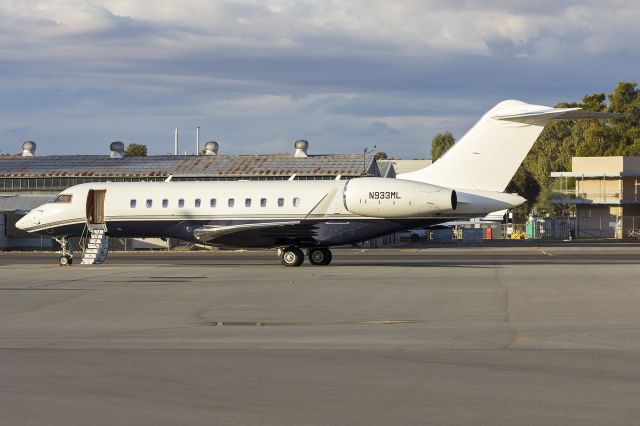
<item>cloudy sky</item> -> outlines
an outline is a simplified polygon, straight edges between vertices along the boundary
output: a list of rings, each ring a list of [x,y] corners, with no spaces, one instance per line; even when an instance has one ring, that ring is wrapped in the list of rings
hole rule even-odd
[[[430,139],[439,131],[450,130],[457,138],[488,109],[504,98],[550,105],[567,100],[578,100],[586,93],[611,91],[620,80],[637,80],[640,67],[640,3],[636,1],[511,0],[464,1],[460,0],[312,0],[215,1],[211,0],[0,0],[0,153],[17,153],[23,140],[36,140],[39,154],[106,153],[111,140],[148,144],[150,154],[173,153],[173,128],[180,128],[182,150],[195,151],[195,126],[201,126],[201,140],[217,140],[225,154],[291,152],[294,139],[308,139],[311,144],[310,153],[351,153],[374,147],[398,158],[429,158]]]

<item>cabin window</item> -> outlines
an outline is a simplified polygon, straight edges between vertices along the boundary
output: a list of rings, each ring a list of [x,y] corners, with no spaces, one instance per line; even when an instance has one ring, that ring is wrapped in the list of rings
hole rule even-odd
[[[196,208],[199,208],[201,205],[201,199],[195,199],[194,204]]]
[[[168,208],[169,200],[167,199],[163,199],[162,202],[162,207],[164,208]]]
[[[299,197],[295,197],[293,200],[293,206],[295,207],[299,207],[300,203],[300,199]]]
[[[51,202],[56,203],[70,203],[72,199],[72,194],[60,194]]]
[[[260,201],[260,206],[262,207],[266,207],[267,203],[267,199],[265,198],[261,198]]]
[[[153,203],[152,200],[153,199],[147,199],[146,202],[146,206],[147,208],[151,208]]]
[[[178,207],[182,208],[183,206],[184,208],[184,199],[179,199],[178,202]]]
[[[251,198],[246,198],[245,201],[245,207],[251,207],[251,202],[252,202]]]
[[[233,198],[229,198],[228,201],[228,207],[234,207],[235,201]]]
[[[213,199],[210,199],[210,207],[216,207],[217,201],[215,198],[211,198]]]
[[[279,207],[283,207],[284,205],[284,198],[278,198],[277,202],[278,206]]]
[[[131,208],[135,208],[136,206],[136,201],[135,199],[131,199],[130,202],[130,206]]]

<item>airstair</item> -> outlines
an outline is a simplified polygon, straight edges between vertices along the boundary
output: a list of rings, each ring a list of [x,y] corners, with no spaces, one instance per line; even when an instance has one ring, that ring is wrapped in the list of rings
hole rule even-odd
[[[81,264],[100,264],[104,262],[107,256],[109,242],[106,234],[107,228],[105,223],[98,223],[92,224],[87,224],[88,238],[84,247],[82,260]]]

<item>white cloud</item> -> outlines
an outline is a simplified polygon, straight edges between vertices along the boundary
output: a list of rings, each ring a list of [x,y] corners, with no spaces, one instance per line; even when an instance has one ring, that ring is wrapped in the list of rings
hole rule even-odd
[[[19,20],[19,24],[25,24],[22,30],[26,36],[44,36],[90,33],[107,30],[114,26],[114,16],[104,7],[97,2],[78,0],[22,0],[18,2],[4,0],[0,5],[3,11],[2,15],[10,18]],[[12,30],[21,31],[17,25]]]
[[[563,39],[575,37],[575,47],[587,51],[598,51],[606,47],[612,48],[629,43],[618,38],[621,23],[630,39],[639,31],[634,23],[640,18],[640,7],[634,2],[557,2],[532,10],[523,2],[454,2],[410,0],[401,2],[390,2],[382,0],[354,1],[335,0],[319,1],[222,1],[194,0],[179,2],[172,0],[156,0],[152,3],[127,0],[2,0],[0,4],[6,21],[19,21],[12,26],[16,38],[39,36],[48,37],[126,30],[118,19],[151,26],[137,36],[150,37],[138,45],[140,51],[152,47],[164,47],[176,53],[205,46],[232,46],[259,49],[288,49],[314,46],[316,54],[341,50],[356,53],[377,49],[382,55],[403,52],[422,53],[426,51],[452,54],[461,53],[490,54],[494,43],[510,43],[516,46],[534,45],[539,38],[556,39],[560,45]],[[339,45],[327,46],[313,41],[326,39],[343,41]]]
[[[398,2],[379,0],[264,0],[260,1],[162,0],[0,0],[0,136],[13,139],[17,128],[56,136],[62,144],[82,146],[79,138],[67,133],[72,122],[85,140],[92,133],[110,139],[104,132],[137,134],[136,139],[152,144],[175,126],[197,126],[207,121],[229,140],[260,140],[264,147],[308,134],[322,141],[322,146],[347,151],[381,141],[394,144],[399,152],[410,153],[416,139],[429,139],[435,132],[448,129],[458,133],[487,107],[506,97],[551,104],[590,92],[610,90],[618,80],[635,78],[640,56],[636,42],[640,35],[640,4],[632,1],[527,1],[405,0]],[[137,122],[147,123],[142,134]]]

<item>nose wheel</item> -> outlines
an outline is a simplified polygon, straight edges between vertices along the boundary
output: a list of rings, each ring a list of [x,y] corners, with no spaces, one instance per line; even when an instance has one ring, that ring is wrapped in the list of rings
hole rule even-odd
[[[54,240],[60,244],[61,248],[61,256],[58,260],[58,264],[61,266],[67,266],[73,264],[73,251],[71,246],[70,241],[68,241],[66,237],[54,237]]]

